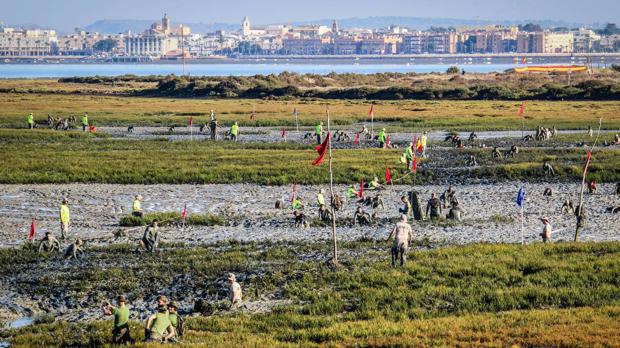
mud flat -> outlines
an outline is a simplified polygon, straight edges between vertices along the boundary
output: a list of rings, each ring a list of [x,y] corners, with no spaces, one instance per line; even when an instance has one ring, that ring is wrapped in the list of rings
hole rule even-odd
[[[142,228],[129,230],[126,237],[114,238],[114,232],[120,229],[119,220],[130,212],[132,198],[136,193],[144,196],[143,208],[144,212],[180,212],[186,203],[189,214],[217,214],[225,217],[225,226],[192,226],[182,229],[175,227],[164,227],[160,234],[163,241],[199,244],[230,240],[249,241],[322,241],[330,238],[330,229],[325,227],[294,228],[291,209],[276,210],[273,205],[278,198],[289,202],[292,187],[275,187],[250,184],[222,185],[148,185],[69,184],[65,185],[0,185],[0,246],[14,246],[23,243],[28,233],[31,218],[36,217],[38,238],[48,231],[59,236],[58,206],[63,197],[69,198],[72,217],[71,234],[87,239],[92,243],[135,242],[142,234]],[[514,199],[520,186],[524,186],[526,191],[524,240],[527,244],[538,240],[541,227],[539,217],[549,216],[554,229],[553,239],[567,241],[573,238],[575,221],[573,215],[560,213],[562,203],[568,196],[577,204],[577,184],[540,184],[503,183],[490,185],[454,185],[456,192],[466,213],[464,221],[460,223],[440,223],[414,222],[414,236],[439,244],[466,244],[480,242],[503,243],[516,243],[521,241],[521,225],[519,211]],[[607,207],[620,204],[620,199],[614,195],[615,186],[611,184],[600,184],[597,194],[585,195],[588,223],[581,233],[581,240],[603,241],[620,239],[620,215],[606,212]],[[395,186],[393,191],[389,189],[381,192],[385,203],[385,210],[378,210],[379,223],[371,227],[338,227],[339,239],[353,240],[361,237],[384,238],[390,230],[391,220],[397,217],[400,198],[411,186]],[[298,185],[298,190],[306,205],[305,212],[310,220],[317,217],[315,196],[319,189],[328,187]],[[424,205],[432,192],[439,194],[445,190],[445,186],[416,186]],[[347,201],[345,208],[337,213],[338,217],[351,218],[357,205]],[[553,188],[553,197],[543,197],[542,192],[547,187]],[[343,196],[347,186],[336,186],[337,191]]]

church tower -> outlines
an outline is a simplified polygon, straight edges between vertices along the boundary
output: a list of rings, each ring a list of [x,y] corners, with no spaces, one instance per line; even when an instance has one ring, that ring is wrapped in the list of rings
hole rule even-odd
[[[247,16],[245,16],[242,22],[242,35],[245,36],[250,36],[251,30],[250,22]]]
[[[170,32],[170,20],[166,13],[162,19],[162,30],[165,34],[169,34]]]
[[[337,23],[335,19],[334,18],[332,25],[332,35],[337,36],[339,32],[339,28]]]

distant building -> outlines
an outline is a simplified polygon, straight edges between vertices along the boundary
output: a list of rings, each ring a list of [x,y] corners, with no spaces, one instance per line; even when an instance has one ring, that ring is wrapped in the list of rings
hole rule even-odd
[[[165,14],[161,21],[152,24],[150,28],[143,33],[136,36],[129,36],[125,38],[125,53],[129,56],[146,56],[157,57],[170,56],[170,52],[179,50],[179,48],[185,48],[183,40],[188,41],[192,31],[189,27],[180,25],[174,29],[171,25],[170,18]]]
[[[517,53],[544,53],[545,47],[545,32],[537,32],[531,33],[523,32],[518,34],[517,39]]]
[[[592,52],[595,47],[596,43],[601,40],[601,36],[600,36],[593,31],[589,29],[582,29],[571,31],[573,38],[573,48],[574,52],[585,53]]]
[[[242,21],[242,29],[241,33],[244,38],[261,36],[266,34],[266,31],[264,27],[258,27],[252,28],[250,22],[249,17],[245,16]]]
[[[402,52],[406,54],[453,54],[457,52],[457,35],[454,33],[429,33],[425,32],[423,33],[419,33],[412,35],[405,35],[403,39],[402,48]]]
[[[573,33],[545,33],[544,53],[558,54],[561,53],[573,53]]]
[[[5,57],[29,57],[48,56],[57,54],[58,42],[55,30],[29,30],[25,29],[21,30],[17,30],[12,28],[0,28],[0,56]]]
[[[620,35],[616,34],[617,35],[604,36],[600,38],[600,40],[594,42],[593,45],[594,49],[601,52],[616,52],[620,51]]]
[[[318,55],[324,53],[324,46],[330,42],[328,40],[324,40],[320,38],[303,38],[305,39],[297,38],[285,38],[282,42],[284,54],[297,55]]]

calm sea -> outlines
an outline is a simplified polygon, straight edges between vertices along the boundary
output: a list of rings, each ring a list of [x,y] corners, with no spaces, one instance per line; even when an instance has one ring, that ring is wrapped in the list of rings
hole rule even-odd
[[[409,72],[425,73],[434,72],[445,72],[448,67],[455,64],[316,64],[297,64],[277,63],[263,64],[259,63],[245,64],[236,64],[218,63],[216,64],[186,64],[184,73],[193,76],[248,76],[260,74],[277,74],[285,71],[303,74],[310,73],[314,74],[345,73],[351,73],[366,74],[392,72],[404,73]],[[183,75],[183,64],[124,64],[116,63],[99,64],[93,63],[71,64],[52,64],[34,63],[32,64],[0,64],[0,78],[43,78],[85,76],[113,76],[129,74],[142,75],[165,75],[170,74]],[[516,66],[512,64],[465,64],[458,67],[468,72],[478,72],[482,73],[499,72]]]

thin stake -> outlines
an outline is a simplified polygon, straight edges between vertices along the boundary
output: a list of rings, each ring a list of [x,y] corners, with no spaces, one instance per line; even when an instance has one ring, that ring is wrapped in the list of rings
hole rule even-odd
[[[333,263],[338,265],[338,251],[337,247],[336,226],[336,221],[335,210],[332,204],[331,211],[332,209],[332,229],[333,251]],[[332,200],[334,199],[333,180],[332,159],[332,154],[331,135],[328,142],[329,160],[330,187],[330,189]],[[327,108],[327,131],[330,135],[330,117],[329,108]]]
[[[576,223],[576,227],[575,231],[574,240],[576,242],[578,241],[580,225],[583,209],[583,197],[584,193],[585,183],[587,172],[587,168],[584,169],[582,176],[581,188],[580,189],[579,209],[577,213]],[[590,153],[593,150],[597,143],[599,138],[602,125],[602,118],[599,118],[599,127],[597,133],[597,137],[593,145],[590,149]]]
[[[521,240],[523,246],[524,244],[524,200],[521,205]]]

